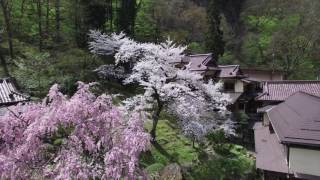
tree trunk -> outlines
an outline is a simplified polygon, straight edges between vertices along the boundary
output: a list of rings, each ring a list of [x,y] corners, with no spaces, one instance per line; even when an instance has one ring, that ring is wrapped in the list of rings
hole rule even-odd
[[[163,108],[163,105],[158,94],[156,92],[155,96],[157,101],[157,110],[153,113],[152,117],[153,123],[152,128],[150,132],[152,140],[151,138],[152,143],[153,142],[156,142],[156,133],[157,125],[159,120],[160,114]]]
[[[24,16],[25,10],[25,4],[26,0],[22,0],[21,5],[20,11],[21,15],[19,18],[18,24],[17,27],[19,30],[21,27]]]
[[[119,11],[118,4],[118,0],[115,0],[115,10],[116,22],[115,20],[116,24],[115,22],[116,26],[116,31],[120,30],[119,29],[119,23],[117,22],[119,18]]]
[[[56,42],[60,42],[61,39],[60,34],[60,18],[61,20],[60,13],[60,7],[61,5],[60,0],[56,0],[55,3],[55,14],[56,12],[55,18],[56,22],[55,26],[56,24],[55,30],[56,28]]]
[[[38,20],[38,26],[39,42],[39,50],[42,51],[43,47],[43,38],[42,23],[42,0],[38,0],[37,2],[37,6]]]
[[[50,26],[49,28],[50,24],[50,0],[47,0],[46,3],[46,30],[45,28],[46,33],[46,37],[48,40],[49,34],[49,30]]]
[[[6,25],[6,30],[8,38],[9,52],[10,56],[13,60],[14,57],[13,48],[13,43],[12,38],[13,40],[13,34],[11,26],[11,18],[9,12],[9,5],[7,0],[2,0],[0,1],[4,17],[5,27]]]
[[[158,107],[157,111],[153,113],[152,118],[153,122],[152,129],[150,132],[152,140],[151,138],[152,143],[153,142],[156,142],[156,133],[157,125],[159,120],[160,114],[162,110],[162,106],[160,107]]]
[[[4,75],[7,77],[10,77],[9,71],[7,65],[6,60],[0,51],[0,59],[1,65],[4,71]]]
[[[137,5],[136,0],[121,0],[120,7],[118,11],[117,23],[118,25],[118,31],[122,31],[126,33],[128,35],[133,36],[134,34],[134,28],[135,20],[137,12]]]
[[[113,7],[112,2],[114,1],[110,0],[107,0],[107,19],[109,20],[109,24],[110,28],[109,31],[112,32],[113,32],[113,9],[112,5]]]
[[[80,28],[81,19],[80,21],[79,11],[81,12],[80,8],[81,8],[79,0],[75,0],[74,2],[75,6],[74,18],[74,22],[75,36],[75,40],[78,47],[81,47],[81,37],[80,33],[81,29],[80,30],[81,26]]]

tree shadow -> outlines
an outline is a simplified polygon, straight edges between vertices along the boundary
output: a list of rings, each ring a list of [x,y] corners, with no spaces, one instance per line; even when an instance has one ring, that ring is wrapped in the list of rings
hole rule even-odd
[[[157,150],[168,159],[169,159],[170,162],[175,162],[179,164],[178,160],[177,162],[177,157],[174,156],[170,154],[156,141],[152,142],[152,144],[156,149]]]

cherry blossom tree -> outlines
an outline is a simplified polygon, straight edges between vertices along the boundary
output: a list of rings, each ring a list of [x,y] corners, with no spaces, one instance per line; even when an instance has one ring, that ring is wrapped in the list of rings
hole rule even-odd
[[[57,85],[52,86],[46,99],[39,103],[35,102],[8,108],[8,113],[4,116],[0,118],[0,179],[98,179],[134,179],[140,176],[143,178],[144,174],[139,168],[138,164],[140,152],[148,150],[150,142],[150,135],[144,131],[143,125],[144,115],[138,112],[132,113],[125,112],[112,104],[111,97],[106,95],[102,95],[97,97],[89,91],[90,84],[79,83],[78,91],[70,98],[68,98],[60,92]]]
[[[124,63],[130,63],[132,66],[132,72],[124,79],[124,84],[136,83],[144,88],[144,93],[131,98],[125,101],[126,107],[139,109],[150,108],[153,110],[152,118],[153,122],[151,133],[152,140],[156,141],[156,129],[161,112],[164,110],[173,114],[182,122],[187,122],[194,121],[201,122],[202,119],[210,120],[211,129],[219,128],[223,123],[225,119],[218,119],[213,116],[207,116],[211,114],[224,114],[230,97],[220,92],[221,84],[211,81],[205,82],[200,74],[194,73],[185,68],[177,68],[175,63],[183,58],[186,47],[176,45],[170,40],[160,44],[148,43],[139,43],[127,37],[122,33],[109,35],[103,34],[98,31],[91,31],[90,36],[92,40],[89,45],[91,52],[98,55],[114,55],[115,59],[115,67]],[[185,125],[189,123],[179,123]]]

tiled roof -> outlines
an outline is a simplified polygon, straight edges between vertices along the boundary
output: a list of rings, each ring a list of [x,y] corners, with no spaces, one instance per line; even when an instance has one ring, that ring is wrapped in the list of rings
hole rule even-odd
[[[0,105],[4,105],[13,104],[20,102],[26,101],[30,98],[28,96],[24,95],[17,91],[17,90],[12,80],[6,78],[4,79],[0,79]]]
[[[263,126],[261,122],[257,122],[254,127],[255,148],[256,156],[256,168],[269,171],[275,172],[279,172],[289,174],[291,174],[288,168],[286,161],[286,155],[284,145],[280,144],[276,135],[275,133],[271,134],[268,127]]]
[[[320,146],[320,97],[315,96],[302,92],[298,92],[291,96],[284,102],[278,105],[267,112],[267,114],[276,133],[282,143],[297,144],[301,145],[314,146]]]
[[[248,82],[246,83],[255,82],[260,82],[263,80],[267,80],[265,79],[260,77],[261,75],[256,77],[251,77],[243,72],[239,65],[217,65],[217,60],[213,58],[212,53],[207,53],[209,54],[200,54],[188,55],[170,62],[170,63],[175,65],[180,68],[185,67],[189,70],[198,73],[203,74],[208,72],[210,76],[214,76],[216,78],[233,78],[244,79],[243,81]],[[274,73],[279,74],[278,71],[272,72],[274,71],[268,70],[246,69],[248,71],[258,72],[262,72],[262,75],[263,76]]]
[[[212,72],[220,78],[230,78],[243,76],[243,75],[240,69],[239,65],[224,65],[218,66],[216,61],[213,57],[211,53],[207,54],[200,54],[190,55],[183,57],[183,58],[176,61],[171,62],[171,63],[176,64],[186,65],[186,67],[188,70],[200,73],[207,72]]]
[[[209,66],[216,66],[216,62],[213,58],[211,53],[207,53],[209,54],[201,54],[187,55],[183,57],[180,59],[175,60],[170,62],[170,63],[175,64],[180,64],[178,63],[185,64],[191,63],[194,65],[191,65],[197,67],[194,69],[198,69],[198,65]]]
[[[218,76],[220,78],[230,78],[239,77],[243,77],[243,75],[240,69],[240,66],[238,65],[221,65],[219,66],[218,66],[220,70],[220,72]]]
[[[216,70],[215,63],[213,59],[212,58],[212,54],[200,54],[196,55],[191,55],[186,57],[183,61],[188,62],[189,62],[189,64],[187,68],[192,71],[201,71],[212,70]]]
[[[290,96],[297,92],[305,92],[320,97],[320,81],[265,81],[263,85],[263,93],[256,98],[256,100],[261,101],[283,101],[287,99]]]

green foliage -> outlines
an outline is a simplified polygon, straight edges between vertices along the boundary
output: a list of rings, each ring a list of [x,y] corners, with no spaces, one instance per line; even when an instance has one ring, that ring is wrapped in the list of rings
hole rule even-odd
[[[255,67],[280,70],[284,71],[286,79],[314,79],[319,73],[315,73],[314,68],[319,66],[311,59],[318,55],[311,54],[317,47],[318,37],[315,35],[320,26],[310,21],[316,21],[320,14],[310,13],[320,6],[319,2],[303,1],[295,1],[295,3],[289,3],[289,1],[284,1],[280,3],[274,0],[262,2],[249,0],[246,4],[241,13],[241,20],[236,24],[230,24],[225,31],[232,31],[239,34],[240,40],[236,39],[232,39],[232,34],[225,34],[225,39],[229,40],[227,43],[228,51],[223,58],[223,62],[235,62],[250,67]],[[237,25],[242,28],[236,29],[231,29]]]
[[[189,50],[191,54],[201,54],[206,53],[206,51],[204,45],[196,42],[191,42],[188,46],[188,52]]]
[[[70,95],[75,91],[77,86],[75,82],[80,81],[89,82],[94,81],[96,77],[93,71],[95,67],[97,67],[104,62],[99,59],[94,57],[87,52],[79,49],[73,49],[73,48],[63,51],[58,52],[60,53],[51,54],[48,52],[40,52],[35,48],[31,46],[24,47],[21,45],[20,55],[15,60],[16,67],[12,67],[11,69],[13,76],[17,79],[18,83],[24,91],[24,92],[36,97],[41,97],[45,96],[50,86],[55,83],[59,83],[61,86],[63,92]]]
[[[159,163],[154,163],[156,164],[153,164],[149,166],[146,168],[145,169],[149,175],[149,176],[153,177],[157,177],[159,171],[160,172],[165,166],[163,164]]]
[[[75,128],[64,128],[61,126],[60,125],[57,132],[53,134],[47,134],[49,135],[45,136],[44,141],[46,145],[48,154],[47,155],[50,156],[49,154],[53,154],[57,152],[61,148],[65,141],[65,140],[71,133],[74,129]]]
[[[244,111],[239,111],[234,113],[235,118],[240,125],[243,126],[247,126],[248,124],[249,117],[248,116]]]
[[[198,165],[194,166],[188,174],[187,172],[187,179],[212,179],[212,177],[216,177],[213,179],[254,179],[255,173],[255,163],[252,156],[248,152],[244,147],[237,145],[228,143],[228,139],[223,131],[216,131],[207,135],[208,144],[204,144],[200,147],[200,151],[198,155],[199,161]]]
[[[152,18],[153,4],[153,0],[142,0],[141,3],[140,8],[137,14],[135,25],[135,38],[140,41],[152,41],[156,39],[158,35],[156,33],[156,26],[154,18]]]
[[[320,2],[314,1],[280,1],[275,0],[265,1],[248,0],[239,7],[234,7],[231,1],[215,0],[205,1],[183,0],[142,0],[134,1],[116,0],[101,1],[97,0],[91,1],[86,0],[74,1],[61,0],[60,14],[60,26],[61,42],[55,40],[56,30],[56,10],[54,6],[54,1],[50,1],[47,20],[45,0],[41,5],[42,17],[38,18],[36,1],[8,0],[10,7],[11,24],[13,31],[13,43],[15,58],[11,59],[8,52],[9,47],[3,13],[0,8],[0,29],[1,33],[0,44],[1,52],[7,61],[11,75],[16,78],[23,91],[37,98],[43,97],[53,83],[58,83],[62,86],[63,92],[70,95],[76,90],[76,82],[80,80],[85,82],[100,81],[92,70],[102,64],[108,63],[114,59],[93,57],[87,50],[87,33],[90,28],[98,28],[108,33],[124,30],[140,41],[160,42],[170,36],[174,41],[188,45],[188,53],[206,53],[211,50],[216,56],[224,54],[220,59],[220,63],[231,64],[240,64],[245,66],[284,70],[289,79],[315,79],[320,73],[320,41],[318,33],[320,31],[319,12]],[[154,177],[166,165],[173,162],[177,162],[181,165],[195,165],[190,172],[186,174],[187,179],[245,179],[251,178],[254,162],[246,150],[242,147],[230,144],[222,131],[214,132],[207,137],[208,143],[204,145],[197,144],[197,149],[192,147],[192,142],[183,136],[175,127],[173,118],[162,113],[162,119],[159,123],[157,134],[159,146],[153,146],[151,150],[142,156],[141,165]],[[119,103],[123,98],[131,96],[140,91],[136,86],[124,87],[119,82],[102,80],[99,93],[107,92],[113,94],[120,94],[124,96],[115,98],[115,102]],[[67,133],[62,130],[49,142],[48,147],[54,151],[63,144],[63,139]],[[248,118],[245,113],[239,112],[236,116],[239,125],[237,131],[240,135],[247,130]],[[44,48],[39,52],[39,20],[42,22]],[[151,124],[147,123],[145,128],[150,129]]]
[[[249,28],[255,31],[271,34],[278,29],[279,25],[279,21],[281,21],[276,17],[260,16],[248,15],[250,16],[246,17],[246,23],[248,27]]]
[[[154,41],[158,42],[164,39],[167,39],[169,35],[170,38],[179,43],[186,44],[186,45],[192,42],[196,42],[202,46],[204,45],[205,35],[208,30],[207,16],[205,8],[198,5],[195,1],[189,0],[183,0],[185,1],[177,0],[166,0],[158,1],[152,0],[153,2],[152,14],[151,16],[155,25],[155,37]]]
[[[227,140],[225,135],[224,131],[220,130],[218,131],[216,131],[211,133],[207,135],[207,139],[211,145],[216,146],[214,145],[219,145],[225,143],[226,143]]]
[[[214,179],[253,179],[255,174],[254,161],[247,151],[241,146],[226,143],[228,142],[223,131],[218,131],[207,136],[209,143],[208,145],[202,144],[198,144],[196,149],[193,148],[191,141],[187,139],[176,130],[175,125],[171,119],[172,117],[163,114],[158,126],[157,132],[158,142],[161,148],[154,145],[150,151],[142,155],[140,163],[150,173],[151,177],[156,178],[159,176],[159,171],[163,170],[163,167],[171,163],[176,162],[182,166],[192,168],[189,170],[184,172],[184,177],[187,179],[211,179],[215,177]],[[147,129],[151,129],[151,122],[147,122],[146,127]]]
[[[239,111],[234,113],[233,114],[234,118],[237,123],[236,124],[235,129],[237,136],[237,138],[241,138],[243,140],[241,141],[245,141],[244,139],[248,134],[250,130],[248,129],[249,125],[249,116],[243,111]]]
[[[193,168],[189,174],[187,174],[187,179],[199,179],[208,180],[213,178],[216,179],[254,179],[255,173],[254,162],[252,158],[244,148],[240,146],[231,144],[223,144],[222,146],[223,148],[220,147],[220,150],[224,149],[217,154],[209,156],[205,159],[201,159],[201,163]]]
[[[27,89],[30,94],[30,95],[43,96],[47,93],[45,92],[51,84],[50,80],[45,77],[44,75],[46,74],[50,74],[49,69],[46,68],[50,65],[50,61],[48,61],[49,55],[48,53],[39,53],[30,49],[24,54],[24,58],[19,58],[15,61],[18,67],[13,73],[14,77],[16,77],[18,81],[21,86]],[[41,90],[45,89],[45,91]]]
[[[122,31],[131,36],[135,35],[134,34],[135,19],[137,14],[137,0],[121,0],[121,5],[117,12],[118,14],[118,18],[116,19],[118,24],[118,31]]]
[[[202,1],[184,0],[165,0],[161,1],[147,0],[128,1],[124,0],[90,1],[72,1],[60,0],[60,25],[61,43],[55,40],[57,23],[55,1],[49,1],[49,7],[46,1],[42,1],[41,6],[42,17],[38,17],[37,1],[32,2],[21,0],[7,0],[9,3],[10,17],[13,33],[14,55],[23,59],[25,52],[40,45],[38,40],[42,37],[44,53],[49,53],[50,57],[62,50],[67,55],[65,49],[87,48],[87,33],[90,28],[97,28],[108,33],[121,30],[125,30],[139,41],[145,41],[158,42],[170,36],[174,41],[189,45],[189,53],[204,53],[210,51],[217,55],[225,54],[221,59],[221,63],[239,64],[246,66],[270,69],[275,68],[285,71],[288,78],[293,79],[315,79],[319,74],[320,65],[317,60],[319,55],[319,38],[318,34],[320,27],[318,21],[320,15],[316,9],[320,7],[320,3],[308,0],[291,3],[284,1],[280,3],[275,0],[263,1],[248,0],[244,4],[242,0],[236,2],[217,0]],[[4,19],[0,18],[0,26],[4,31],[0,45],[4,50],[5,57],[8,57],[8,39]],[[67,84],[74,81],[71,73],[62,80]],[[39,22],[42,22],[42,36],[39,31]],[[305,42],[311,44],[306,47],[301,46]],[[284,57],[289,57],[288,64]],[[34,51],[29,54],[37,56]],[[0,16],[2,17],[4,12],[0,11]],[[9,58],[7,63],[12,64]],[[77,55],[75,51],[72,55]],[[78,51],[81,56],[82,52]]]
[[[221,29],[221,12],[223,4],[223,1],[219,0],[211,0],[209,1],[209,5],[207,8],[208,19],[209,27],[209,32],[207,33],[206,44],[206,45],[208,49],[213,55],[216,59],[224,54],[225,43],[223,39],[223,32]]]
[[[151,151],[152,155],[156,162],[162,163],[162,164],[166,165],[170,162],[176,162],[180,164],[189,164],[197,160],[197,152],[192,146],[192,142],[188,139],[179,133],[179,132],[175,127],[176,125],[169,121],[162,118],[159,122],[157,129],[157,141],[160,146],[161,147],[153,147]],[[146,124],[146,127],[149,131],[151,128],[151,122],[150,122]]]

